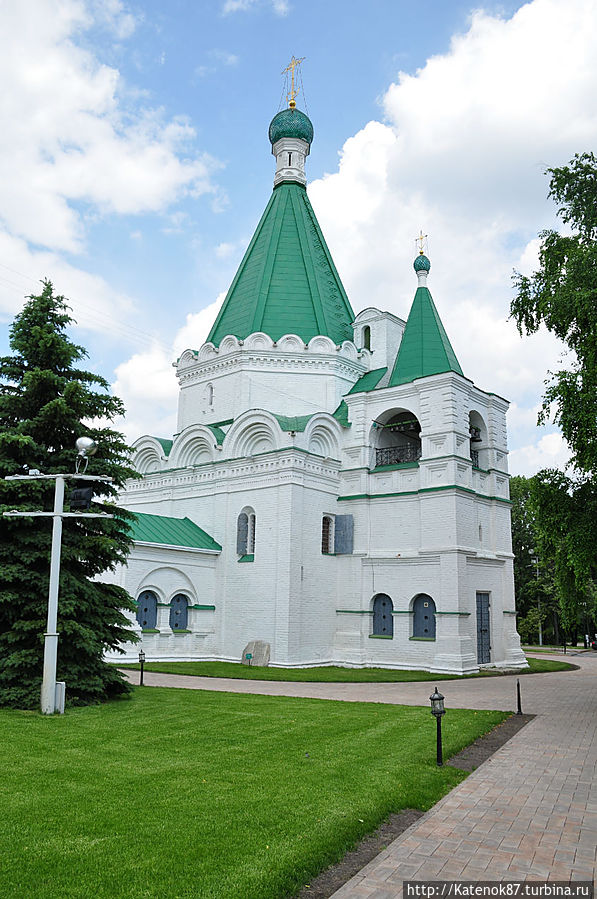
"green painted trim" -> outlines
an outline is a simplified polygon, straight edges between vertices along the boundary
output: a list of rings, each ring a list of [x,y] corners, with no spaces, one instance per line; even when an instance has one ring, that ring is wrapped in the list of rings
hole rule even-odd
[[[177,629],[179,630],[174,630],[172,631],[173,635],[180,635],[178,634],[184,635],[192,633],[192,631],[187,629]]]
[[[337,609],[335,613],[344,614],[348,614],[369,615],[373,615],[373,610],[355,610]]]
[[[189,609],[202,610],[212,610],[212,611],[216,609],[216,605],[210,605],[196,604],[188,607]]]
[[[412,496],[425,493],[429,493],[453,490],[464,492],[487,500],[499,502],[512,506],[511,500],[496,496],[483,494],[470,488],[463,487],[460,485],[446,485],[437,487],[421,488],[417,490],[401,491],[388,493],[372,494],[363,494],[347,495],[338,497],[336,501],[348,501],[358,499],[369,499],[388,498],[400,496]]]
[[[517,611],[509,610],[503,610],[503,614],[507,615],[511,615],[515,616],[519,613]]]
[[[371,639],[381,639],[392,640],[394,636],[386,635],[378,635],[370,634],[369,637]]]
[[[463,612],[441,611],[436,610],[435,615],[452,616],[456,616],[467,617],[472,614],[469,612]]]
[[[170,607],[171,604],[169,603],[157,602],[157,606],[160,607]]]
[[[156,634],[160,633],[159,629],[142,629],[142,633],[145,634]]]
[[[238,563],[254,562],[254,554],[246,554],[242,556],[238,559]]]
[[[391,470],[419,468],[419,462],[407,462],[405,463],[399,463],[391,465],[380,466],[376,466],[374,469],[370,469],[370,473],[373,474],[380,472],[389,471]]]
[[[412,637],[408,637],[409,641],[430,642],[435,642],[437,638],[430,638],[418,637],[410,636]]]

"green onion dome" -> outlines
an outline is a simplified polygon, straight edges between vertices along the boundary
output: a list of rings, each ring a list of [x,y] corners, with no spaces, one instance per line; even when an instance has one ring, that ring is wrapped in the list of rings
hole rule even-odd
[[[301,139],[311,144],[313,137],[313,126],[310,120],[306,115],[296,108],[287,108],[278,113],[271,122],[269,128],[269,140],[273,146],[280,139],[284,137]]]
[[[419,254],[415,260],[413,265],[415,272],[424,271],[429,272],[431,264],[429,259],[423,254]]]

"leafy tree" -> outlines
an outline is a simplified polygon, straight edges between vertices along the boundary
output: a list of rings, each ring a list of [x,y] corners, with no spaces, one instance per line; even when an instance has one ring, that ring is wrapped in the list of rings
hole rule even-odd
[[[550,469],[536,475],[533,490],[535,511],[544,550],[553,554],[555,578],[563,623],[572,637],[580,617],[588,623],[594,615],[594,585],[597,572],[597,377],[597,159],[593,153],[575,154],[568,165],[549,169],[549,195],[558,205],[558,214],[571,233],[563,234],[549,229],[540,233],[539,269],[530,277],[515,273],[514,281],[517,294],[511,305],[511,312],[520,333],[534,334],[542,324],[563,341],[568,350],[563,367],[549,374],[538,424],[554,419],[571,449],[572,477]]]
[[[512,503],[512,541],[514,556],[514,571],[518,630],[524,643],[538,642],[540,627],[545,642],[559,642],[559,629],[558,604],[554,578],[554,564],[551,552],[543,546],[540,537],[540,528],[533,499],[534,495],[535,479],[516,476],[510,480],[510,495]]]
[[[511,305],[511,312],[520,333],[533,334],[543,324],[569,347],[568,366],[555,373],[550,373],[539,423],[549,420],[551,411],[572,451],[572,462],[578,470],[585,473],[597,473],[597,316],[595,312],[597,308],[597,160],[593,153],[576,154],[569,165],[547,170],[551,177],[549,194],[559,206],[558,214],[574,233],[562,235],[551,229],[540,233],[539,270],[529,277],[516,273],[514,279],[517,294]]]
[[[73,322],[63,297],[54,295],[51,282],[44,281],[41,295],[31,296],[11,327],[10,342],[14,355],[0,358],[0,512],[7,510],[52,510],[55,480],[7,481],[4,476],[26,473],[28,467],[47,474],[75,471],[75,438],[86,435],[97,441],[98,451],[91,461],[89,473],[111,477],[114,483],[88,482],[103,502],[90,510],[112,512],[114,519],[78,518],[64,519],[58,615],[58,680],[66,681],[68,702],[86,704],[129,692],[129,687],[114,667],[102,661],[105,650],[117,649],[119,643],[136,639],[122,610],[133,609],[131,598],[121,587],[96,580],[102,573],[125,561],[131,544],[127,522],[132,514],[116,507],[114,501],[119,487],[136,474],[129,466],[130,451],[119,433],[100,422],[111,422],[124,411],[121,401],[109,394],[106,379],[76,367],[87,355],[84,348],[71,342],[65,330]],[[39,706],[44,636],[46,628],[52,519],[20,517],[0,520],[0,705],[26,708]]]

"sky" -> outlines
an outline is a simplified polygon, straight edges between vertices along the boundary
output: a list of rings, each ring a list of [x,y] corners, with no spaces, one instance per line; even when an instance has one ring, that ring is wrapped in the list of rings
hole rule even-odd
[[[173,0],[26,0],[18,4],[0,0],[2,94],[0,107],[0,353],[7,353],[9,323],[45,277],[68,299],[77,323],[72,336],[89,350],[89,368],[104,375],[125,404],[128,415],[117,424],[131,442],[146,432],[167,438],[175,431],[177,387],[172,361],[185,349],[203,343],[271,192],[275,164],[266,134],[270,120],[285,103],[283,70],[293,55],[304,58],[298,106],[312,118],[315,135],[307,165],[310,197],[355,313],[372,305],[406,318],[417,286],[412,266],[419,230],[428,235],[429,287],[464,373],[479,387],[509,398],[510,472],[527,476],[544,467],[563,467],[569,454],[555,426],[535,426],[546,376],[561,364],[563,349],[547,331],[521,338],[509,317],[514,269],[529,275],[537,265],[540,230],[561,226],[548,195],[547,169],[597,145],[597,0],[537,0],[474,5],[458,0]]]

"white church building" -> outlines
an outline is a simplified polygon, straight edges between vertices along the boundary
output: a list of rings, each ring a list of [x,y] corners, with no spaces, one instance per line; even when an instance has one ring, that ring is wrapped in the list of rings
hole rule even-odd
[[[292,104],[273,118],[268,131],[276,166],[273,192],[204,346],[185,351],[175,364],[180,387],[177,432],[171,439],[145,435],[135,443],[135,466],[143,477],[128,484],[121,504],[138,515],[128,565],[114,575],[138,603],[134,626],[143,642],[124,646],[126,659],[135,659],[141,646],[148,660],[240,660],[249,641],[269,643],[272,666],[346,665],[420,669],[464,675],[483,666],[526,667],[516,628],[507,465],[506,400],[477,388],[462,372],[427,286],[431,262],[422,252],[413,263],[418,284],[407,320],[374,308],[353,312],[306,192],[305,164],[314,134],[310,120]]]

